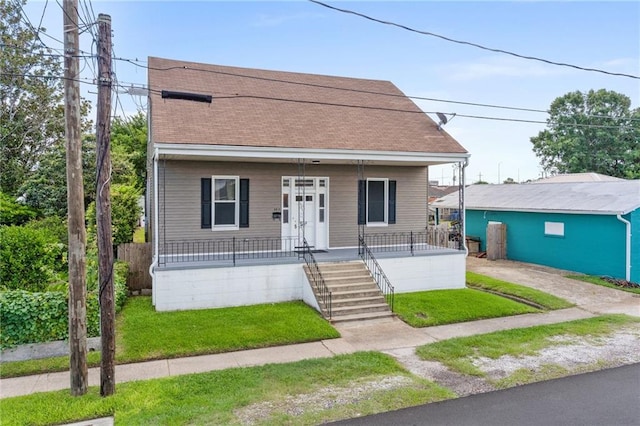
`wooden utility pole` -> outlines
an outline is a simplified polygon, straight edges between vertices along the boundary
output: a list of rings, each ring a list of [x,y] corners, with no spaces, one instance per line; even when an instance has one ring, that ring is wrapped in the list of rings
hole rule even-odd
[[[101,321],[101,369],[100,392],[102,396],[108,396],[115,393],[115,313],[113,275],[114,258],[112,238],[110,190],[111,165],[110,152],[110,123],[112,82],[111,77],[111,16],[104,14],[98,14],[98,40],[97,44],[98,76],[97,135],[97,154],[96,205],[97,237],[99,264],[99,294]]]
[[[63,0],[64,55],[64,88],[67,186],[68,218],[68,235],[69,311],[70,382],[71,394],[75,396],[84,395],[87,391],[88,374],[87,363],[86,289],[86,272],[85,257],[86,241],[83,178],[79,76],[79,59],[78,0]]]

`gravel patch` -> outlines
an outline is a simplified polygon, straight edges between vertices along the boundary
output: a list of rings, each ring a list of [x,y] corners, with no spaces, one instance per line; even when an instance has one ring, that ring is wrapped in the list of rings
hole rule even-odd
[[[538,354],[519,357],[505,356],[495,359],[480,357],[473,360],[473,364],[487,374],[490,379],[497,380],[507,377],[520,369],[537,370],[543,365],[550,364],[561,366],[571,372],[580,371],[586,367],[596,365],[611,367],[640,362],[640,330],[636,329],[626,328],[607,336],[578,338],[574,336],[556,336],[553,340],[555,345],[540,350]]]
[[[354,382],[350,386],[338,387],[331,386],[320,389],[313,393],[309,393],[285,396],[282,400],[261,402],[247,406],[235,412],[236,417],[241,424],[250,425],[263,421],[275,413],[283,413],[295,417],[307,413],[324,411],[334,407],[355,403],[368,398],[375,392],[392,390],[414,384],[413,378],[397,375],[374,380]]]

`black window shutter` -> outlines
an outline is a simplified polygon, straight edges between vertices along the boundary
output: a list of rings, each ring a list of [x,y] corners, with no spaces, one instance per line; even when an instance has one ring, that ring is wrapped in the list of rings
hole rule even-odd
[[[366,180],[359,180],[358,183],[358,225],[362,225],[366,224],[366,193],[367,189],[366,184]]]
[[[249,227],[249,179],[240,179],[239,204],[240,211],[239,212],[239,228],[245,228]]]
[[[390,180],[388,186],[388,224],[396,224],[396,180]]]
[[[212,179],[210,178],[201,178],[201,229],[211,229],[212,209],[212,205],[211,201],[212,193],[212,187],[211,189]]]

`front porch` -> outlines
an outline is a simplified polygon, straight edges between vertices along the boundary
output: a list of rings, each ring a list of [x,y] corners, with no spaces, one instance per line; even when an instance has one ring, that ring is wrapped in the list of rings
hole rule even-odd
[[[318,284],[311,283],[303,267],[307,264],[304,256],[310,252],[292,240],[284,240],[280,238],[234,239],[167,243],[161,250],[160,262],[155,272],[153,301],[157,311],[225,307],[298,300],[302,300],[320,311],[320,305],[311,287]],[[464,273],[465,251],[449,232],[434,228],[428,231],[413,233],[376,234],[364,239],[373,245],[367,244],[396,293],[436,289],[464,287]],[[317,264],[341,262],[362,262],[361,253],[364,248],[358,246],[312,252]]]

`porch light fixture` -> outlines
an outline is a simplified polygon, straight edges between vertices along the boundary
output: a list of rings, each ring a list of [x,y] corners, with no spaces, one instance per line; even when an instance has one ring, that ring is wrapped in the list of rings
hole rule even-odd
[[[212,95],[207,95],[194,93],[180,92],[174,91],[162,90],[161,95],[163,99],[175,99],[188,100],[197,102],[212,103]]]

